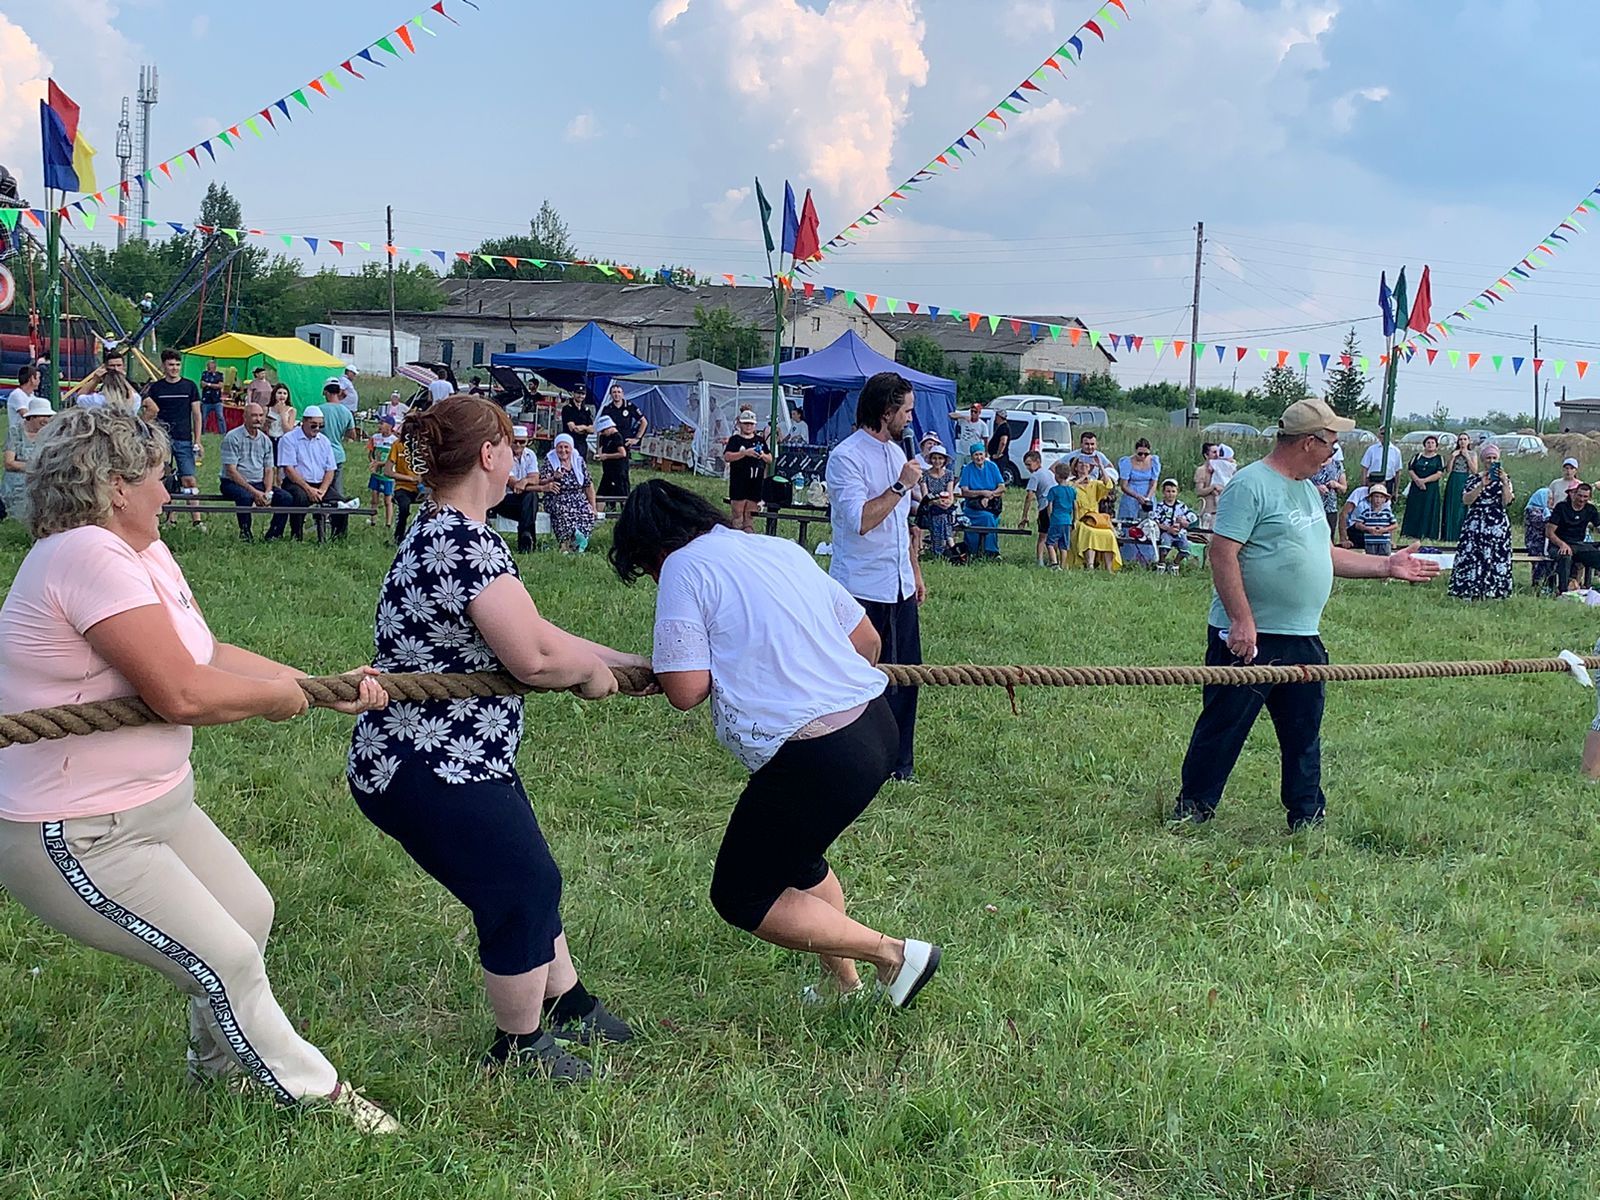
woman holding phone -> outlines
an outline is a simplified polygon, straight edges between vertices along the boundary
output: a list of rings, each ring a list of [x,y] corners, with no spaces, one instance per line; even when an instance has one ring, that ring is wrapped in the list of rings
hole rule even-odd
[[[1448,591],[1451,596],[1464,599],[1504,599],[1510,596],[1513,586],[1511,562],[1512,542],[1508,510],[1514,498],[1512,480],[1502,469],[1499,446],[1487,442],[1480,450],[1483,470],[1468,477],[1462,494],[1466,512],[1463,519]]]

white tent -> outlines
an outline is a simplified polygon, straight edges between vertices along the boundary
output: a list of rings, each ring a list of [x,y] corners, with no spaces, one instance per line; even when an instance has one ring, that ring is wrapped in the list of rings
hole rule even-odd
[[[724,441],[733,433],[738,410],[747,405],[756,411],[759,424],[765,427],[771,402],[770,385],[739,385],[733,372],[698,359],[672,367],[617,379],[626,397],[638,405],[650,422],[651,429],[660,433],[683,426],[693,430],[693,467],[697,474],[720,476],[726,471],[721,457]],[[780,406],[778,441],[785,439],[790,427],[789,402]]]

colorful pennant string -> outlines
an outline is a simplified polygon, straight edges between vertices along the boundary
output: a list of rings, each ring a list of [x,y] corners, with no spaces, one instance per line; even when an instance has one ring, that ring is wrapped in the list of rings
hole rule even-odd
[[[294,111],[312,111],[309,91],[329,100],[334,92],[344,92],[344,78],[366,79],[357,62],[386,68],[389,64],[375,52],[383,52],[397,60],[416,53],[414,30],[435,38],[438,34],[424,22],[425,17],[437,16],[457,26],[459,22],[446,11],[446,0],[435,0],[426,10],[400,23],[393,30],[326,71],[260,108],[253,114],[174,155],[159,161],[146,171],[120,183],[121,192],[126,195],[134,183],[144,189],[185,170],[188,164],[201,167],[200,152],[205,151],[208,163],[216,163],[216,143],[235,151],[245,141],[241,128],[258,138],[264,138],[260,123],[264,121],[270,129],[282,132],[276,121],[292,122]],[[116,194],[117,184],[94,193],[94,199],[104,205],[107,193]],[[480,8],[473,0],[459,0],[475,10]],[[291,102],[299,108],[290,110]]]
[[[1263,364],[1285,367],[1292,360],[1304,372],[1314,364],[1325,373],[1353,366],[1365,374],[1385,367],[1387,354],[1348,356],[1339,351],[1317,351],[1184,340],[1087,327],[1081,324],[1041,322],[1035,318],[960,309],[866,291],[825,285],[782,273],[774,278],[782,289],[800,291],[808,300],[820,293],[825,302],[842,295],[848,305],[859,303],[871,314],[923,316],[931,323],[942,319],[964,323],[970,331],[1054,339],[1098,349],[1105,342],[1113,353],[1204,359],[1212,355],[1219,364],[1243,362],[1253,348]],[[537,270],[587,267],[627,282],[673,281],[672,271],[598,260],[559,260],[488,254],[473,250],[409,246],[249,228],[236,229],[147,218],[141,222],[146,229],[169,228],[175,233],[222,234],[235,243],[252,237],[280,241],[288,249],[301,242],[316,257],[326,247],[342,258],[352,250],[388,257],[434,258],[443,267],[475,260],[516,273],[523,265]],[[1528,364],[1541,371],[1548,365],[1560,375],[1570,361],[1431,347],[1418,348],[1407,342],[1397,348],[1405,363],[1475,371],[1483,365],[1497,374],[1508,367],[1515,376]],[[124,225],[141,219],[123,217],[114,211],[94,212],[94,196],[56,210],[67,223],[92,228],[96,217]],[[705,280],[716,285],[770,288],[774,277],[723,271]],[[42,229],[49,215],[45,210],[0,208],[0,228],[12,228],[23,218]],[[1590,360],[1570,360],[1578,377],[1583,378],[1592,364]]]
[[[1556,257],[1558,245],[1565,246],[1572,238],[1587,232],[1579,220],[1600,212],[1600,184],[1597,184],[1546,237],[1542,239],[1518,262],[1470,301],[1444,318],[1431,324],[1418,338],[1433,344],[1453,335],[1456,324],[1474,320],[1479,312],[1485,312],[1509,299],[1506,293],[1518,291],[1513,280],[1524,281],[1531,279],[1532,274]],[[1406,342],[1407,349],[1414,351],[1417,347],[1417,338]]]
[[[1088,46],[1105,42],[1109,31],[1120,29],[1117,18],[1128,19],[1127,0],[1106,0],[1091,19],[1086,20],[1034,70],[935,157],[820,247],[819,258],[835,254],[847,248],[899,206],[903,206],[931,178],[957,169],[981,148],[988,148],[984,135],[996,136],[1009,130],[1008,116],[1020,116],[1037,95],[1043,95],[1052,69],[1065,80],[1068,67],[1079,67]]]

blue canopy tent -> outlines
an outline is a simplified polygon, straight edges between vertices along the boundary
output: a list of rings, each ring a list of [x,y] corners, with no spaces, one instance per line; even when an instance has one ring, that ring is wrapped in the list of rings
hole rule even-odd
[[[780,384],[805,387],[803,409],[813,444],[833,446],[853,431],[856,401],[868,378],[882,371],[897,371],[913,385],[916,397],[913,421],[917,439],[929,431],[936,433],[959,462],[964,449],[954,446],[954,428],[949,416],[956,403],[956,387],[952,381],[911,369],[873,350],[853,331],[846,332],[826,348],[780,365]],[[742,383],[771,382],[771,366],[740,369],[739,378]]]
[[[613,377],[651,370],[656,366],[624,350],[591,321],[570,338],[536,351],[497,353],[491,356],[490,365],[533,370],[556,385],[569,390],[578,383],[584,383],[596,406],[602,402]]]

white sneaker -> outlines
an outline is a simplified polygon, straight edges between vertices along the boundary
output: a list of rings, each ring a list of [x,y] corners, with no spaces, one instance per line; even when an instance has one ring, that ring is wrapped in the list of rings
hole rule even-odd
[[[339,503],[337,507],[341,509],[350,510],[358,509],[362,506],[362,502],[358,499],[349,499]]]
[[[345,1114],[362,1134],[388,1134],[400,1132],[401,1127],[397,1120],[383,1109],[365,1097],[349,1081],[341,1081],[335,1091],[326,1101],[328,1106]]]
[[[908,938],[904,944],[904,957],[902,966],[886,989],[891,1003],[898,1008],[906,1008],[911,1005],[919,992],[934,975],[939,965],[941,957],[940,947],[927,942]]]

